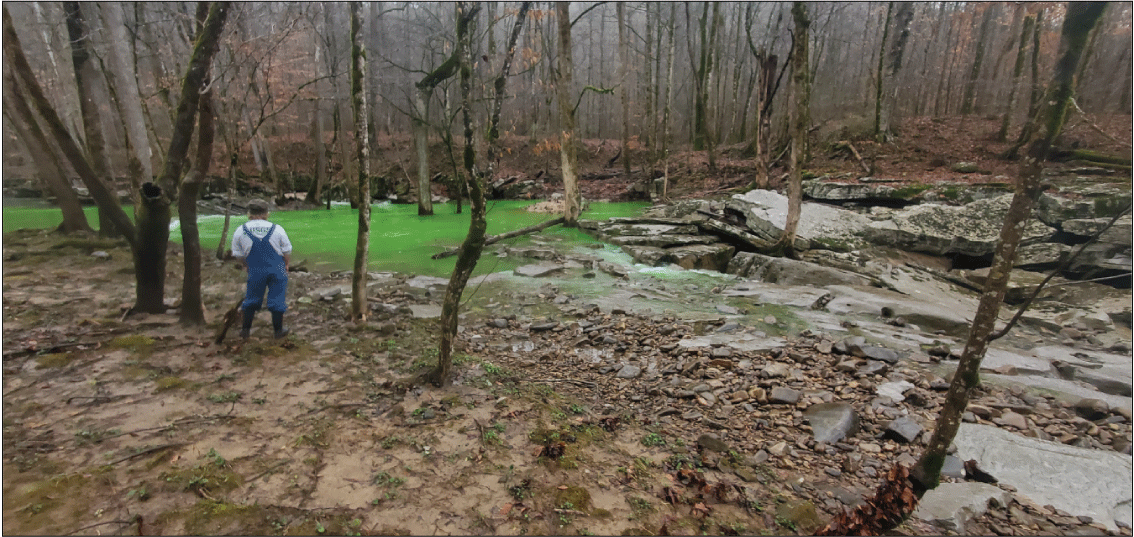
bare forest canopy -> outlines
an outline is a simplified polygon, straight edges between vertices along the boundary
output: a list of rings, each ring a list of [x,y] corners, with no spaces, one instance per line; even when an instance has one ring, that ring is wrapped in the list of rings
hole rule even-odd
[[[618,139],[622,132],[620,91],[628,98],[630,147],[655,155],[662,147],[751,145],[761,113],[766,119],[768,145],[775,148],[787,143],[788,77],[784,74],[792,44],[791,2],[624,2],[621,19],[615,2],[572,2],[570,8],[578,138]],[[966,115],[1003,119],[1015,134],[1052,71],[1066,5],[1047,2],[916,2],[905,9],[893,2],[808,2],[811,83],[810,134],[821,141],[876,136],[880,107],[896,126],[899,119]],[[344,139],[351,138],[349,3],[250,2],[234,4],[211,70],[219,144],[212,173],[227,175],[232,154],[245,174],[262,173],[264,167],[314,176],[316,132],[333,172],[353,167]],[[132,95],[110,71],[121,62],[136,76],[152,161],[148,169],[159,169],[172,133],[178,90],[193,45],[195,4],[187,2],[80,2],[96,70],[94,89],[112,177],[127,177],[128,150],[122,100]],[[409,135],[418,90],[453,55],[455,34],[454,4],[434,2],[364,2],[368,115],[373,137]],[[536,3],[520,36],[500,130],[552,149],[559,140],[560,116],[555,97],[558,41],[556,11],[551,3]],[[63,2],[5,2],[35,72],[76,140],[85,138]],[[1086,47],[1076,93],[1077,105],[1089,115],[1131,114],[1131,3],[1111,2]],[[477,106],[488,107],[490,75],[499,70],[504,45],[519,4],[486,1],[473,32]],[[431,139],[460,138],[458,77],[450,76],[433,87],[425,111]],[[4,132],[7,152],[24,147],[6,112]],[[380,142],[370,158],[383,159]],[[669,142],[663,123],[670,117]]]

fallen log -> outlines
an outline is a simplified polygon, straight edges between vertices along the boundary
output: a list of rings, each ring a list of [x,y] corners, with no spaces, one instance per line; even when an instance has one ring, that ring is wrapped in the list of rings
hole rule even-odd
[[[863,169],[868,176],[872,173],[870,167],[865,163],[863,158],[850,141],[839,141],[834,145],[834,149],[847,149],[851,152]]]
[[[565,221],[565,217],[560,217],[538,224],[517,230],[492,236],[486,239],[484,245],[487,246],[502,240],[537,232],[553,226],[561,224]],[[443,251],[433,255],[431,259],[440,259],[458,254],[461,248],[455,248],[449,250]]]

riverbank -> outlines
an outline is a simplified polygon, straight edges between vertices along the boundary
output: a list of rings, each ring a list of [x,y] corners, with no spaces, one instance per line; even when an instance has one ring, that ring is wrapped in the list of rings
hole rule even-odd
[[[806,534],[870,492],[889,465],[916,456],[922,441],[904,442],[886,432],[897,415],[923,420],[938,408],[949,359],[904,360],[881,371],[860,371],[871,363],[838,353],[826,330],[801,334],[797,310],[772,304],[758,313],[733,311],[739,280],[691,271],[645,273],[631,268],[615,250],[593,249],[566,255],[547,245],[508,249],[522,270],[474,279],[466,292],[452,386],[441,390],[404,383],[436,360],[436,319],[445,278],[374,272],[370,280],[371,321],[359,327],[347,321],[349,273],[316,271],[292,274],[289,339],[273,341],[266,318],[258,319],[251,340],[211,344],[217,317],[242,293],[241,272],[232,264],[206,263],[203,292],[213,325],[199,330],[180,327],[174,314],[121,317],[133,296],[129,250],[92,239],[67,239],[36,231],[4,235],[4,522],[13,533],[120,532],[174,533],[593,534]],[[1073,403],[990,383],[980,392],[973,424],[1012,431],[1009,413],[1025,413],[1034,423],[1094,441],[1129,439],[1130,418],[1081,429]],[[999,506],[960,529],[948,530],[914,518],[898,530],[905,534],[996,533],[1015,534],[1105,532],[1106,525],[1034,501],[1000,486]],[[832,443],[815,441],[817,422],[804,413],[827,402],[848,404],[859,412],[859,431]],[[880,403],[877,391],[899,375],[918,394]],[[170,256],[170,274],[181,274],[180,255]],[[168,282],[167,297],[179,296],[179,277]]]

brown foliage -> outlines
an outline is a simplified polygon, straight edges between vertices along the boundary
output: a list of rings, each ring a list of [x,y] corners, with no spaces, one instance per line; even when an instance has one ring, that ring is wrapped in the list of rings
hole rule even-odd
[[[908,468],[896,463],[890,470],[872,498],[866,499],[864,503],[852,511],[840,513],[832,522],[814,535],[878,535],[898,525],[911,514],[917,506],[919,500],[910,481]]]

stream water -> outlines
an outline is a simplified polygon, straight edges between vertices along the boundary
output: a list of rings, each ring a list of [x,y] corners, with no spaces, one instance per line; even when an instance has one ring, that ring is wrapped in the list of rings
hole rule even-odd
[[[462,214],[455,214],[455,203],[435,204],[433,217],[417,216],[417,205],[392,204],[387,202],[372,205],[368,271],[388,271],[444,277],[452,272],[456,257],[434,260],[430,257],[438,252],[459,246],[468,231],[469,209],[466,203]],[[322,209],[273,212],[270,219],[285,228],[294,246],[293,263],[305,262],[310,269],[320,271],[351,270],[357,237],[358,211],[344,204],[333,204],[330,210]],[[486,233],[494,235],[537,224],[558,215],[530,212],[524,209],[537,201],[489,201]],[[6,202],[3,211],[3,232],[24,228],[46,229],[56,226],[61,222],[60,210],[39,204],[15,204]],[[637,215],[648,203],[592,203],[582,218],[603,220],[613,217]],[[223,215],[202,215],[197,218],[202,246],[207,256],[214,252],[225,221]],[[541,240],[555,240],[567,245],[593,243],[594,239],[578,230],[555,226],[540,233]],[[504,258],[486,257],[479,262],[474,274],[478,275],[512,269],[523,261]],[[231,240],[231,231],[248,219],[243,215],[233,215],[227,240]],[[171,226],[171,240],[180,242],[179,222],[175,216]],[[93,228],[98,226],[97,210],[91,206],[85,211]],[[509,240],[515,245],[532,241],[531,236]]]

